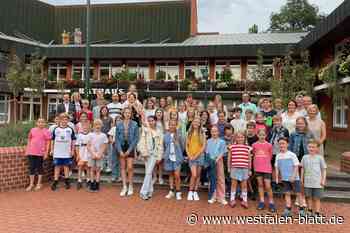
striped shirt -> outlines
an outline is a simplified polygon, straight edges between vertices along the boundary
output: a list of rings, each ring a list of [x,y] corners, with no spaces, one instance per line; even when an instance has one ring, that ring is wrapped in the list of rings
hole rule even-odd
[[[246,145],[240,145],[234,144],[236,145],[232,145],[229,147],[231,155],[231,167],[238,168],[249,168],[249,156],[250,152],[252,149],[250,146]]]

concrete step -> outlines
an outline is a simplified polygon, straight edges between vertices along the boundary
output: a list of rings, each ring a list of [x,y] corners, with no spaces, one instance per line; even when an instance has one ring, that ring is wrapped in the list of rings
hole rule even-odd
[[[326,190],[323,195],[323,196],[322,200],[325,201],[333,202],[350,203],[350,191],[330,191]]]
[[[350,181],[340,180],[328,180],[326,184],[325,189],[331,191],[350,191]]]
[[[327,181],[335,180],[342,181],[346,181],[350,182],[350,174],[349,174],[342,172],[334,170],[329,170],[331,171],[327,171]]]

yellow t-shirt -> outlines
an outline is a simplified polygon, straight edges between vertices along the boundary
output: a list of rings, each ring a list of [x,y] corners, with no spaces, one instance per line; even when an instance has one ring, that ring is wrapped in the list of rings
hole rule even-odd
[[[189,159],[195,159],[197,158],[194,156],[198,156],[198,153],[201,152],[202,146],[203,146],[200,139],[200,135],[196,132],[195,131],[189,139],[188,138],[187,152]]]

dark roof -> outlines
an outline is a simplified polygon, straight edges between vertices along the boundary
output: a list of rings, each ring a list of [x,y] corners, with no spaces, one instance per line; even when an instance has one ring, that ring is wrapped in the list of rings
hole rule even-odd
[[[180,1],[171,1],[140,3],[91,5],[91,36],[92,41],[103,40],[117,41],[123,39],[127,39],[132,42],[148,39],[151,42],[159,42],[170,37],[170,42],[182,42],[190,36],[191,32],[191,2],[187,0]],[[75,28],[80,28],[85,36],[86,20],[86,8],[84,5],[64,6],[55,6],[47,4],[37,0],[1,0],[0,15],[0,31],[8,35],[15,35],[14,32],[18,31],[34,39],[47,43],[53,39],[57,43],[61,43],[61,33],[65,30],[73,33]]]
[[[350,0],[343,0],[345,1],[328,16],[317,25],[299,44],[300,49],[308,49],[322,41],[325,43],[331,42],[328,40],[330,37],[335,38],[338,33],[341,34],[349,33],[350,29]]]

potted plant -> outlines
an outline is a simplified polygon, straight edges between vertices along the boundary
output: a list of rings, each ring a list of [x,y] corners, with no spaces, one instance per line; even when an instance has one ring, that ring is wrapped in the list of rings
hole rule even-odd
[[[165,81],[166,79],[166,75],[167,75],[165,71],[160,70],[156,72],[156,80],[160,80]]]

